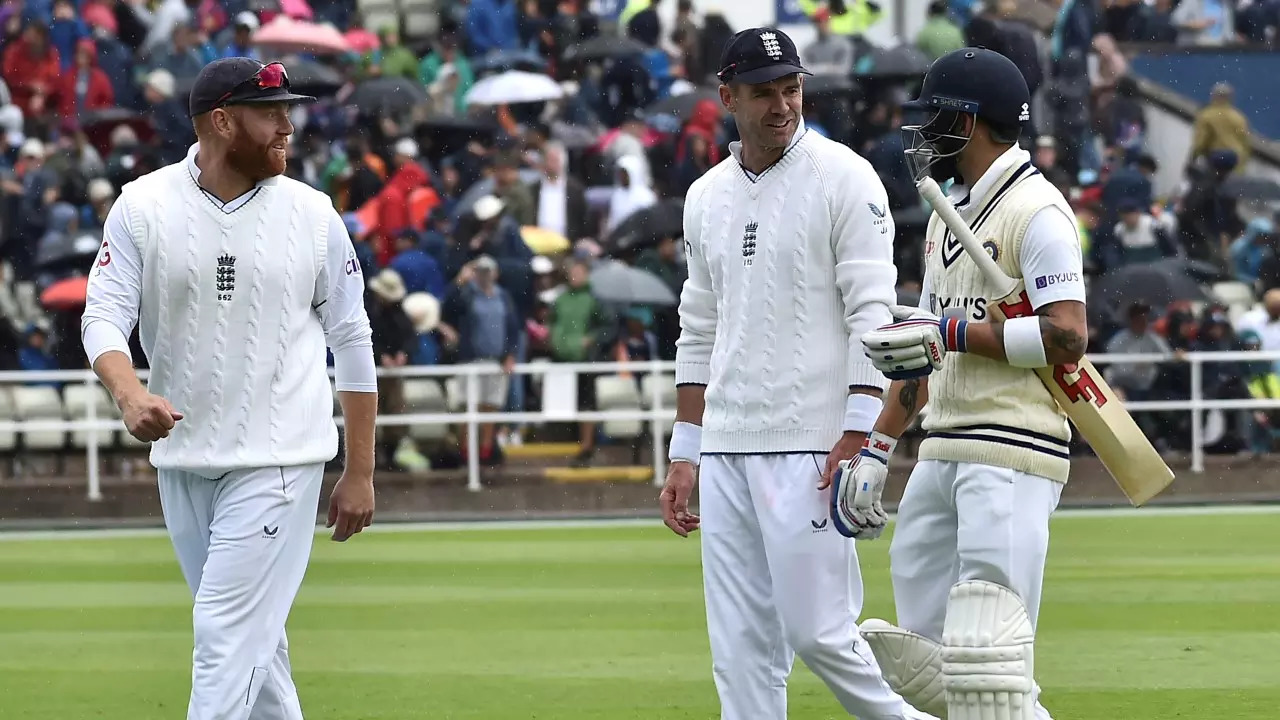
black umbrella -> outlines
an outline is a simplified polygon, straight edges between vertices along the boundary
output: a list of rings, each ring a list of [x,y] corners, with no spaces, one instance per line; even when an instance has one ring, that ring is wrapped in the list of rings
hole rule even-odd
[[[928,57],[916,48],[907,44],[888,49],[874,48],[858,59],[855,65],[855,76],[862,78],[875,78],[879,79],[896,78],[918,78],[925,73],[929,65]]]
[[[1089,304],[1116,309],[1123,309],[1135,303],[1144,303],[1154,308],[1161,308],[1178,301],[1202,302],[1211,300],[1210,295],[1199,282],[1175,263],[1159,262],[1155,263],[1124,266],[1105,274],[1095,282],[1090,294]]]
[[[624,220],[609,234],[605,244],[613,253],[643,248],[657,243],[665,238],[683,236],[683,202],[669,199],[648,208],[634,212]]]
[[[315,61],[300,59],[290,59],[286,65],[290,83],[290,89],[298,93],[320,97],[331,95],[337,91],[343,84],[343,80],[340,74],[332,68]]]
[[[472,140],[487,141],[492,140],[498,132],[497,125],[484,119],[463,117],[433,116],[415,125],[415,135],[425,156],[436,160],[463,148]]]
[[[682,121],[690,119],[696,104],[703,100],[709,100],[719,103],[719,90],[700,88],[685,94],[669,96],[654,103],[644,109],[644,114],[650,118],[663,115],[675,117]]]
[[[857,86],[851,78],[841,75],[818,75],[804,79],[803,90],[805,95],[836,95],[844,93],[850,93],[857,89]]]
[[[493,72],[504,72],[510,70],[519,70],[533,72],[544,72],[547,68],[547,61],[536,53],[526,50],[496,50],[488,53],[480,59],[471,63],[473,72],[478,76]]]
[[[1220,186],[1221,195],[1239,200],[1268,202],[1269,201],[1280,201],[1280,184],[1266,178],[1241,176],[1231,176]]]
[[[648,47],[630,38],[614,36],[601,35],[570,47],[564,52],[563,59],[568,62],[588,62],[643,54],[649,51]]]
[[[612,303],[666,306],[675,306],[679,300],[668,285],[660,278],[652,273],[629,266],[621,262],[606,260],[596,265],[590,276],[592,292],[595,297],[603,302]]]
[[[40,269],[52,269],[60,267],[75,267],[82,270],[88,267],[98,253],[103,240],[101,231],[79,231],[71,233],[55,232],[47,233],[38,244],[36,264]]]
[[[373,114],[379,111],[404,111],[425,102],[428,98],[425,89],[416,81],[396,76],[385,76],[364,81],[358,84],[347,100],[346,104],[359,107],[361,111]]]

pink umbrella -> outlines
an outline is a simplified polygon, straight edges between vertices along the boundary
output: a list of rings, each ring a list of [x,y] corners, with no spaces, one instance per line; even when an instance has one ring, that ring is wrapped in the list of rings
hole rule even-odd
[[[266,46],[283,51],[322,54],[340,54],[350,51],[350,45],[338,30],[331,25],[291,20],[287,16],[281,15],[262,27],[253,34],[252,43],[258,46]]]
[[[377,50],[380,46],[380,41],[377,35],[363,28],[353,28],[345,33],[344,37],[352,50],[357,53],[363,54]]]

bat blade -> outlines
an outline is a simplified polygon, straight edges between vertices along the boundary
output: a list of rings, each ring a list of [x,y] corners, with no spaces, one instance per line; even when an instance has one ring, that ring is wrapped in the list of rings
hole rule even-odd
[[[1175,479],[1174,474],[1124,406],[1123,402],[1093,363],[1085,356],[1077,364],[1040,368],[1035,371],[1049,392],[1093,450],[1133,506],[1140,507],[1166,489]],[[1022,283],[1018,282],[1014,292],[993,304],[992,313],[1001,319],[1028,316],[1034,314]]]

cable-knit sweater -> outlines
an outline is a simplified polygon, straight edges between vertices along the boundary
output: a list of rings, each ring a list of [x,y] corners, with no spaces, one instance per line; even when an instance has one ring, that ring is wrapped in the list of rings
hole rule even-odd
[[[677,345],[677,384],[706,384],[702,452],[743,454],[828,451],[840,435],[850,386],[885,388],[888,382],[867,359],[859,341],[863,332],[890,322],[897,275],[893,260],[894,227],[883,184],[870,164],[850,149],[799,127],[796,139],[778,162],[753,179],[738,162],[740,148],[693,184],[687,195],[684,220],[688,276],[680,300],[681,335]]]
[[[318,277],[324,272],[331,207],[326,196],[286,177],[260,187],[235,212],[225,212],[202,191],[184,163],[175,163],[124,186],[121,200],[127,200],[134,243],[143,259],[138,334],[150,362],[149,391],[166,398],[185,415],[166,438],[153,443],[151,461],[156,468],[185,470],[214,478],[235,468],[285,466],[328,461],[337,453],[337,431],[332,421],[333,401],[325,360],[327,338],[313,306]]]

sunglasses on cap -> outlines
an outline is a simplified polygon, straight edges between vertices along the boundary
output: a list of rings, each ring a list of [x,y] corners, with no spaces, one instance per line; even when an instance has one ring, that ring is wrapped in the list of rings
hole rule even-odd
[[[254,74],[221,96],[213,106],[218,108],[228,101],[240,96],[255,95],[256,91],[278,89],[289,90],[289,79],[284,65],[279,62],[273,62],[263,66]]]

